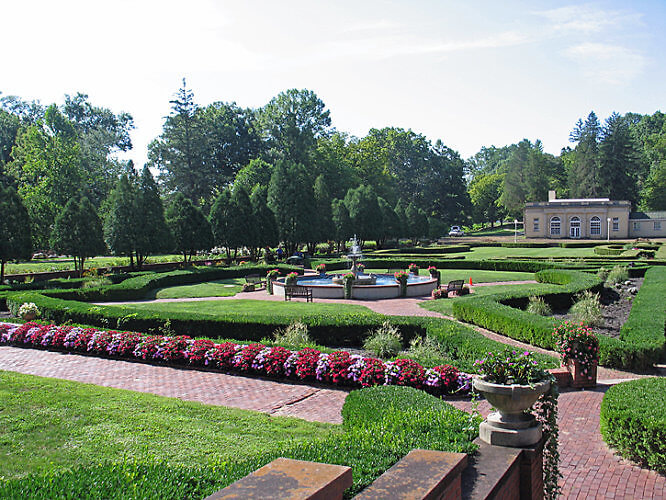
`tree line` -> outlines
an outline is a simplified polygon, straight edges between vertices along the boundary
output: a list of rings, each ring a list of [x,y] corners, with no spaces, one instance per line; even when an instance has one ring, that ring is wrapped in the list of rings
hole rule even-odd
[[[65,253],[76,255],[60,233],[86,214],[99,218],[82,232],[97,231],[97,241],[88,246],[98,251],[104,246],[140,266],[149,253],[177,250],[188,260],[195,251],[219,245],[232,257],[238,248],[247,247],[256,256],[261,248],[283,242],[288,252],[305,243],[312,251],[319,241],[337,241],[339,245],[355,233],[363,240],[375,240],[381,246],[391,239],[442,236],[451,224],[490,222],[520,215],[525,202],[546,200],[548,189],[555,189],[560,197],[606,197],[629,200],[642,210],[666,210],[666,121],[663,113],[612,115],[602,125],[594,113],[575,124],[570,137],[572,144],[556,156],[544,152],[540,141],[524,140],[506,147],[485,147],[466,161],[439,140],[434,142],[411,130],[390,127],[370,130],[364,138],[354,137],[334,129],[327,106],[312,91],[293,89],[282,92],[258,109],[241,108],[234,103],[218,102],[199,107],[185,81],[172,100],[161,134],[148,147],[148,163],[140,171],[118,154],[132,149],[130,133],[134,126],[132,115],[93,105],[85,94],[65,95],[64,104],[45,106],[13,96],[0,97],[0,185],[7,210],[19,200],[22,207],[3,219],[1,261],[24,257],[28,250],[8,252],[9,233],[30,231],[31,249],[69,249]]]

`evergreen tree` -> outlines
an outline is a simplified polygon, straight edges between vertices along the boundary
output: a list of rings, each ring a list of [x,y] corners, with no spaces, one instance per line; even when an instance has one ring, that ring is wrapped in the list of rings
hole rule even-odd
[[[32,252],[31,223],[28,213],[21,200],[14,189],[10,187],[4,188],[0,184],[0,230],[0,284],[4,283],[4,273],[5,263],[10,260],[26,259],[30,259]]]
[[[115,187],[110,194],[108,202],[108,211],[104,223],[104,235],[107,245],[115,255],[123,255],[130,258],[130,266],[134,268],[134,253],[139,232],[141,215],[138,205],[138,195],[136,187],[127,174],[123,174],[119,179]]]
[[[645,210],[666,211],[666,159],[652,166],[651,170],[641,194],[641,207]]]
[[[578,198],[597,197],[600,193],[599,170],[599,145],[601,134],[601,127],[595,112],[590,112],[585,122],[579,120],[570,136],[570,140],[577,143],[568,175],[569,192],[571,197]]]
[[[407,235],[407,219],[405,211],[407,206],[401,197],[397,203],[394,209],[398,219],[398,232],[397,237],[398,239]]]
[[[103,237],[102,223],[92,203],[85,197],[80,200],[74,198],[70,199],[56,218],[50,241],[52,248],[61,253],[72,255],[75,261],[75,268],[82,274],[86,258],[96,256],[105,252],[106,248]]]
[[[331,204],[332,218],[335,230],[335,239],[338,243],[338,249],[340,252],[344,252],[345,242],[352,237],[353,233],[352,225],[348,210],[343,200],[339,199],[334,199]]]
[[[344,200],[347,207],[352,224],[353,230],[357,237],[361,246],[368,240],[376,240],[380,234],[380,229],[382,222],[382,214],[379,207],[377,195],[372,186],[360,186],[357,188],[348,190]]]
[[[236,258],[238,248],[244,245],[250,246],[254,239],[253,235],[256,230],[252,212],[252,207],[248,195],[242,186],[238,186],[232,191],[228,188],[222,191],[215,200],[209,216],[215,244],[225,248],[228,262]]]
[[[316,205],[316,210],[317,222],[313,236],[317,242],[327,241],[333,238],[335,230],[333,226],[331,207],[332,200],[330,194],[327,184],[323,175],[319,175],[316,180],[314,186],[314,197]],[[310,253],[314,253],[314,248],[312,248]]]
[[[606,121],[602,133],[600,147],[600,165],[599,170],[600,194],[614,200],[630,200],[634,206],[638,199],[637,184],[637,176],[641,168],[641,162],[628,122],[614,112]]]
[[[254,248],[259,249],[265,247],[271,247],[278,244],[279,238],[274,214],[267,205],[267,191],[268,189],[266,185],[256,185],[252,191],[250,197],[250,201],[252,206],[253,220],[255,225],[255,229],[252,233],[252,239],[249,244]]]
[[[407,226],[407,230],[409,235],[412,240],[414,246],[418,245],[420,239],[428,234],[428,226],[427,217],[424,211],[420,209],[412,202],[410,202],[405,211]]]
[[[276,163],[268,189],[268,205],[274,213],[281,240],[284,242],[287,253],[292,254],[297,248],[298,243],[310,240],[310,236],[315,224],[315,204],[312,186],[309,181],[306,169],[303,165],[283,160]]]
[[[377,248],[381,249],[386,243],[387,239],[392,238],[397,238],[399,234],[400,223],[399,218],[394,209],[384,198],[378,197],[378,203],[382,218],[381,224],[379,228],[379,237],[377,241]]]
[[[199,250],[207,250],[211,248],[213,244],[213,238],[210,224],[200,209],[181,193],[177,193],[168,207],[165,214],[167,224],[173,236],[175,247],[178,252],[183,254],[184,259],[184,263],[191,261],[192,256]]]
[[[158,187],[148,167],[145,166],[139,179],[137,209],[138,218],[137,223],[135,252],[137,263],[140,269],[149,254],[170,251],[173,247],[173,239],[166,222],[163,203],[159,193]]]

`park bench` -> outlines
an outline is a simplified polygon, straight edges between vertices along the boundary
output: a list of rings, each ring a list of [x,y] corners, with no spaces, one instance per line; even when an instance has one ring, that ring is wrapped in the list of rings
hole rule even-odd
[[[464,280],[453,280],[455,281],[450,281],[446,286],[446,290],[448,296],[448,293],[452,292],[457,295],[461,295],[463,290]],[[442,291],[444,291],[444,285],[441,286]]]
[[[306,302],[313,302],[312,290],[306,287],[295,285],[297,286],[285,286],[284,291],[285,301],[289,301],[294,297],[302,297],[306,298]]]
[[[254,284],[256,286],[262,286],[266,284],[266,282],[265,278],[264,278],[258,274],[250,274],[246,276],[245,277],[246,283],[250,284]]]

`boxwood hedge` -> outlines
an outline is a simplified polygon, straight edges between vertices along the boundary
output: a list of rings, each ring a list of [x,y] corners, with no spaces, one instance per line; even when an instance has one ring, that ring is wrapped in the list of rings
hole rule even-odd
[[[620,383],[610,388],[603,397],[600,414],[600,426],[602,435],[605,441],[622,455],[666,475],[666,398],[666,378],[647,378]]]
[[[561,285],[560,287],[529,289],[511,293],[474,297],[453,303],[453,312],[457,319],[478,325],[511,338],[549,349],[555,349],[555,340],[552,335],[555,319],[527,313],[524,309],[531,295],[542,296],[554,309],[564,309],[570,306],[574,295],[584,290],[599,291],[603,282],[595,276],[577,271],[552,269],[536,273],[537,281]],[[663,291],[666,286],[666,268],[652,268],[646,274],[646,279],[638,295],[645,298],[636,297],[629,319],[621,331],[620,338],[600,336],[600,365],[630,369],[648,369],[665,355],[663,299]]]

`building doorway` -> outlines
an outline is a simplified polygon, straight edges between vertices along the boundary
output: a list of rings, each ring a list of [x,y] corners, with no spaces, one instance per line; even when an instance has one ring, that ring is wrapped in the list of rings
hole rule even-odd
[[[575,216],[570,219],[570,238],[580,238],[580,234],[581,222],[579,217]]]

